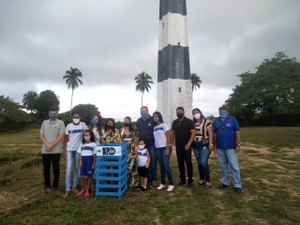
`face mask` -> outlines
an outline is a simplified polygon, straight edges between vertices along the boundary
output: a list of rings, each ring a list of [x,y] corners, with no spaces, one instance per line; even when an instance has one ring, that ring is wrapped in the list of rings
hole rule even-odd
[[[93,118],[91,122],[93,125],[97,125],[98,124],[98,120],[94,119]]]
[[[196,119],[196,120],[201,118],[201,114],[199,113],[197,113],[193,115],[194,119]]]
[[[224,111],[220,112],[219,114],[221,118],[225,118],[227,116],[227,112],[222,112]]]
[[[107,124],[106,129],[112,129],[113,131],[114,127],[115,126],[108,125]]]
[[[89,136],[84,136],[84,140],[87,142],[89,142],[91,137]]]
[[[80,119],[73,119],[73,123],[76,125],[80,123]]]
[[[57,115],[55,114],[49,114],[49,119],[51,120],[55,120],[57,117]]]
[[[143,118],[147,118],[148,117],[148,113],[146,112],[141,112],[141,117]]]
[[[178,119],[182,119],[184,115],[183,113],[177,113],[177,117]]]
[[[124,127],[130,127],[130,123],[126,123],[128,122],[124,123]]]
[[[155,123],[159,122],[159,118],[158,117],[154,117],[153,120]]]
[[[143,145],[139,145],[139,149],[144,149],[146,147]]]

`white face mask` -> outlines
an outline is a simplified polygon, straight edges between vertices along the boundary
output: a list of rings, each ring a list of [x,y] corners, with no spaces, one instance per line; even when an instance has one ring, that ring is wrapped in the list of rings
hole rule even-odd
[[[80,120],[81,119],[73,119],[73,123],[75,124],[79,124]]]
[[[139,145],[140,150],[141,149],[144,149],[146,147],[143,145]]]
[[[201,114],[199,113],[197,113],[193,115],[194,119],[200,119],[201,118]]]
[[[87,142],[89,142],[91,137],[89,136],[84,136],[84,140]]]

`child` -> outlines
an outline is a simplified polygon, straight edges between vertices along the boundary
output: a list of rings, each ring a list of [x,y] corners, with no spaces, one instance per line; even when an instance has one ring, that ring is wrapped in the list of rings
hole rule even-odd
[[[145,142],[142,138],[139,142],[139,144],[137,154],[136,154],[133,156],[128,156],[131,157],[137,158],[138,162],[138,171],[141,183],[140,187],[139,187],[142,191],[146,191],[147,189],[148,178],[149,174],[150,156],[148,149],[145,148]]]
[[[90,196],[89,195],[89,190],[93,176],[95,164],[95,155],[97,151],[95,140],[93,133],[91,130],[86,130],[85,129],[83,138],[82,143],[77,152],[80,154],[80,176],[81,186],[82,190],[76,194],[78,195],[76,196],[80,196],[84,195],[86,197]]]

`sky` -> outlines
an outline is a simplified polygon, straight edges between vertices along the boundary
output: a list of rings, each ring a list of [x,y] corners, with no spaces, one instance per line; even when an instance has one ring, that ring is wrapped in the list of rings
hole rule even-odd
[[[70,107],[71,90],[67,86],[62,78],[72,65],[82,72],[83,85],[75,90],[73,104],[95,104],[103,117],[113,117],[118,121],[129,115],[135,121],[140,115],[141,94],[135,90],[135,76],[145,70],[153,79],[154,83],[149,92],[144,94],[144,105],[148,106],[150,114],[156,110],[159,19],[159,0],[115,0],[111,1],[97,0],[0,0],[0,95],[11,98],[21,104],[23,95],[29,91],[39,92],[49,89],[59,95],[61,112],[68,111]],[[283,51],[286,55],[300,59],[300,0],[187,0],[188,39],[189,43],[191,72],[199,75],[202,82],[201,88],[193,92],[193,107],[199,107],[205,115],[217,115],[218,107],[223,104],[232,92],[233,87],[241,83],[237,75],[248,71],[255,72],[256,68],[266,59],[274,57],[276,52]]]

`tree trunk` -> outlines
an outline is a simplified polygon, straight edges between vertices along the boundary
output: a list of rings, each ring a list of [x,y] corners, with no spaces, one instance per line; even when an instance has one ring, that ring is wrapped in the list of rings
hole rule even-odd
[[[74,89],[72,89],[71,100],[70,113],[70,118],[72,121],[72,112],[73,98],[73,93]]]
[[[142,91],[141,100],[141,108],[143,105],[143,97],[144,93]]]

